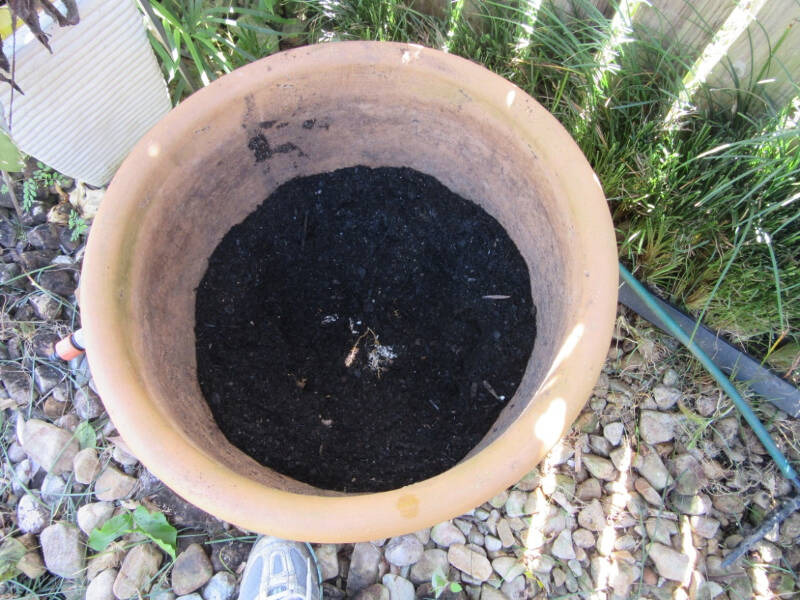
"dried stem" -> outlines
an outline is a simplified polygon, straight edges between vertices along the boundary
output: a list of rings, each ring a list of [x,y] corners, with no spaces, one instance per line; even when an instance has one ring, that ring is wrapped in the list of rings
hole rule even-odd
[[[13,182],[8,172],[3,169],[2,174],[4,182],[7,188],[14,207],[18,217],[21,221],[23,217],[23,212],[18,202],[15,191]]]

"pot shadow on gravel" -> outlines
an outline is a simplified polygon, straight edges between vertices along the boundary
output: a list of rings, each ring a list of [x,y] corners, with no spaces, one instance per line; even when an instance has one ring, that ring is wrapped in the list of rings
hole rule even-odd
[[[210,258],[208,269],[196,293],[196,331],[199,384],[218,424],[229,441],[257,461],[281,473],[322,488],[350,492],[374,492],[400,487],[438,474],[455,465],[483,438],[519,385],[535,341],[535,313],[526,263],[500,224],[478,206],[449,191],[434,178],[411,169],[354,167],[293,180],[279,187],[256,211],[229,231]]]

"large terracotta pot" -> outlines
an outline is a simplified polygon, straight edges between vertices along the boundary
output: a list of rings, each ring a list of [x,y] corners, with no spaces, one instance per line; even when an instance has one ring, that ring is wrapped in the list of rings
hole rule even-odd
[[[599,373],[610,342],[617,297],[617,259],[611,218],[598,179],[569,135],[544,108],[512,84],[467,60],[418,46],[387,43],[351,42],[303,47],[264,59],[227,75],[180,104],[140,141],[114,178],[91,231],[82,278],[82,317],[93,375],[111,418],[131,449],[151,471],[184,498],[220,518],[247,529],[294,539],[324,542],[364,541],[414,531],[472,509],[526,474],[569,428],[587,399]],[[280,184],[292,178],[354,165],[411,167],[434,176],[453,191],[481,205],[505,227],[529,265],[539,333],[521,385],[485,438],[460,464],[437,476],[391,492],[345,495],[317,489],[265,468],[228,443],[214,422],[197,384],[194,333],[195,289],[205,271],[209,255],[229,228],[242,220]]]

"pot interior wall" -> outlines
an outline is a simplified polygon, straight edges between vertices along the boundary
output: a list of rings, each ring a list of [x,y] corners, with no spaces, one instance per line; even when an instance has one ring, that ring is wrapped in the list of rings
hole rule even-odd
[[[132,319],[139,323],[126,332],[142,363],[138,368],[149,376],[144,384],[177,431],[200,450],[243,475],[275,487],[308,493],[321,492],[263,467],[227,442],[216,426],[197,385],[194,330],[195,289],[206,270],[207,259],[228,229],[243,219],[280,184],[295,177],[356,165],[410,167],[434,176],[453,191],[481,205],[504,226],[528,263],[537,318],[537,340],[521,385],[490,432],[473,453],[490,443],[529,405],[561,347],[570,315],[570,292],[578,283],[570,248],[569,205],[560,199],[558,180],[537,157],[533,143],[516,134],[517,126],[497,105],[496,99],[482,98],[426,72],[384,71],[379,65],[351,69],[343,86],[342,75],[330,69],[295,72],[289,82],[277,83],[266,78],[263,88],[228,105],[199,111],[190,128],[177,132],[171,147],[153,146],[147,150],[154,164],[139,220],[130,232],[130,251],[143,259],[130,277]]]

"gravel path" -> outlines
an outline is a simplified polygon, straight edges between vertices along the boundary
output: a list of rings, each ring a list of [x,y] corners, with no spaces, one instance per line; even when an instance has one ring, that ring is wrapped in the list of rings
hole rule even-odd
[[[729,570],[721,570],[721,560],[790,490],[757,440],[713,382],[670,341],[622,310],[606,364],[591,398],[567,437],[527,477],[466,515],[405,536],[359,544],[317,545],[326,597],[395,600],[432,597],[481,599],[564,598],[785,598],[800,594],[797,573],[800,558],[800,512],[793,515]],[[234,597],[254,535],[225,524],[177,498],[132,457],[106,415],[84,359],[67,366],[44,360],[51,344],[78,322],[74,298],[83,250],[81,241],[70,241],[63,202],[37,201],[21,230],[9,219],[0,222],[2,313],[0,356],[3,485],[0,503],[4,541],[0,542],[0,598],[33,597],[102,600],[142,597],[157,600],[228,600]],[[127,535],[98,553],[87,547],[87,535],[115,515],[128,514],[139,506],[161,511],[178,530],[177,561],[137,533]],[[795,462],[799,457],[800,424],[766,404],[756,408],[782,448]],[[95,204],[103,192],[90,192],[81,204]]]

